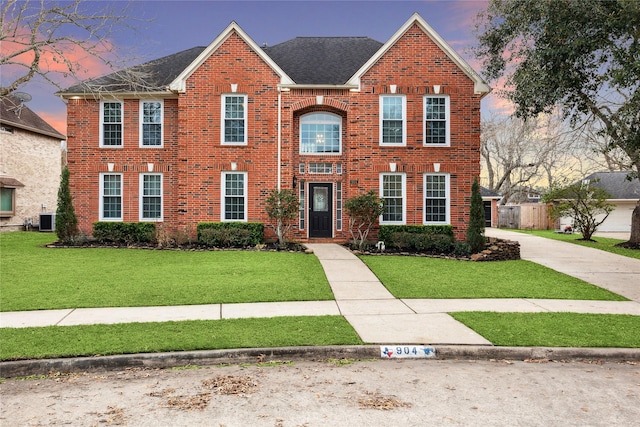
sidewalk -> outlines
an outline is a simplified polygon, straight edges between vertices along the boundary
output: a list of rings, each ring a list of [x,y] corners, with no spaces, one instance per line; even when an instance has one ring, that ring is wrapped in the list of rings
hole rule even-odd
[[[50,310],[23,312],[0,312],[0,327],[39,327],[53,325],[64,326],[101,323],[106,324],[134,322],[156,322],[190,320],[214,320],[235,318],[322,315],[343,315],[351,324],[364,342],[372,344],[387,344],[492,345],[487,340],[451,317],[446,313],[458,311],[537,312],[551,311],[640,315],[640,261],[566,243],[524,234],[494,229],[487,229],[488,236],[520,241],[522,257],[584,280],[625,296],[633,301],[622,302],[519,299],[444,299],[395,299],[370,270],[351,252],[337,244],[308,244],[321,262],[336,300],[323,301],[228,304],[164,307],[133,307]]]

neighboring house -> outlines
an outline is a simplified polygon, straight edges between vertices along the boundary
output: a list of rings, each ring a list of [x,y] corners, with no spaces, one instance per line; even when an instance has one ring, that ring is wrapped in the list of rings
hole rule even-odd
[[[299,37],[271,47],[257,45],[234,21],[207,47],[197,47],[70,88],[59,94],[68,100],[68,159],[72,196],[81,229],[88,234],[96,221],[159,221],[165,228],[180,231],[193,230],[198,222],[237,221],[270,222],[265,212],[265,198],[272,189],[294,189],[301,201],[299,217],[291,236],[296,240],[323,239],[346,241],[349,237],[344,201],[373,189],[386,201],[382,224],[452,224],[458,239],[463,239],[467,228],[472,181],[480,174],[480,101],[490,90],[485,81],[416,13],[385,44],[366,37]],[[147,75],[145,85],[129,84],[126,76]]]
[[[481,186],[480,188],[482,197],[485,216],[485,227],[498,227],[498,201],[503,197],[496,192]]]
[[[591,186],[604,189],[612,196],[607,201],[615,205],[615,209],[611,212],[607,218],[598,228],[599,232],[631,232],[631,221],[632,213],[640,197],[640,182],[636,177],[632,180],[627,179],[629,172],[600,172],[594,173],[584,178],[583,182],[590,182]],[[560,222],[563,225],[572,223],[571,218],[562,218]],[[600,219],[604,216],[600,215],[595,218]]]
[[[57,205],[57,193],[60,181],[62,159],[61,148],[65,137],[46,122],[15,97],[7,96],[0,99],[0,231],[18,230],[24,228],[25,224],[38,225],[41,213],[55,213]]]

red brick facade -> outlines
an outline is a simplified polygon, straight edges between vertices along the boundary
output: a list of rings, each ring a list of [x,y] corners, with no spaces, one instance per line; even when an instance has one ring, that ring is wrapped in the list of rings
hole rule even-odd
[[[421,25],[410,20],[403,34],[385,45],[387,49],[359,76],[359,87],[282,85],[282,77],[240,32],[232,27],[227,36],[186,78],[184,89],[149,95],[152,100],[163,99],[163,145],[159,147],[140,147],[140,97],[132,94],[114,95],[114,100],[123,101],[122,146],[100,148],[101,100],[68,98],[68,159],[74,203],[81,229],[90,235],[93,222],[100,221],[101,173],[116,173],[122,176],[122,221],[140,221],[140,173],[162,173],[162,221],[167,229],[193,232],[198,222],[223,221],[223,172],[246,172],[246,220],[269,224],[264,203],[267,194],[278,186],[278,174],[281,188],[294,188],[305,199],[300,221],[293,230],[293,239],[300,241],[309,240],[309,196],[310,183],[331,183],[331,240],[347,241],[347,216],[340,208],[343,201],[370,190],[379,191],[382,172],[404,173],[404,223],[424,224],[424,175],[435,172],[448,176],[448,218],[458,238],[463,240],[468,219],[471,184],[480,171],[480,99],[486,93],[478,90],[476,81],[434,41]],[[300,154],[300,118],[307,113],[320,111],[335,114],[341,118],[341,152],[337,154]],[[406,146],[380,146],[380,96],[393,92],[406,100]],[[433,146],[424,145],[424,96],[434,94],[434,84],[449,103],[450,146]],[[225,145],[221,143],[221,132],[223,95],[247,95],[247,145]],[[331,173],[311,174],[311,163],[332,164]]]

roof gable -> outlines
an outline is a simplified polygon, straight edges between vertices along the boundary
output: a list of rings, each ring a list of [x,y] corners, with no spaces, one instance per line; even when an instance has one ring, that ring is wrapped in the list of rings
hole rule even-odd
[[[270,58],[244,31],[240,28],[238,24],[234,21],[195,58],[169,85],[169,89],[180,92],[186,92],[186,81],[224,42],[234,32],[247,43],[256,54],[260,57],[280,76],[282,84],[292,84],[293,80],[281,69],[279,65]]]
[[[474,90],[476,94],[484,95],[489,93],[491,89],[488,85],[454,49],[416,12],[411,17],[357,72],[352,77],[347,83],[360,87],[360,78],[416,23],[432,41],[474,82]]]
[[[18,128],[54,138],[61,139],[67,138],[52,127],[52,126],[13,96],[9,95],[0,99],[0,122]]]

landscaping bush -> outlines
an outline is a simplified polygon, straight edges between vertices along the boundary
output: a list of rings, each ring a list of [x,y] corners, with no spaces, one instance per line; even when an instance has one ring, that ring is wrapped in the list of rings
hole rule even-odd
[[[254,246],[261,243],[264,236],[264,225],[260,223],[226,222],[216,222],[214,223],[198,223],[197,230],[198,242],[207,246],[222,247],[241,247]]]
[[[455,241],[453,232],[453,228],[449,225],[424,226],[420,225],[380,225],[379,236],[380,240],[384,241],[387,249],[402,251],[430,253],[453,253]]]
[[[92,234],[95,239],[102,243],[111,243],[132,245],[130,244],[153,243],[155,236],[155,223],[141,222],[136,223],[120,222],[97,222],[93,224],[93,230]]]
[[[450,225],[380,225],[379,234],[379,240],[385,241],[385,245],[390,243],[391,234],[396,233],[403,232],[415,234],[444,235],[449,236],[453,239],[454,237],[453,227]]]

